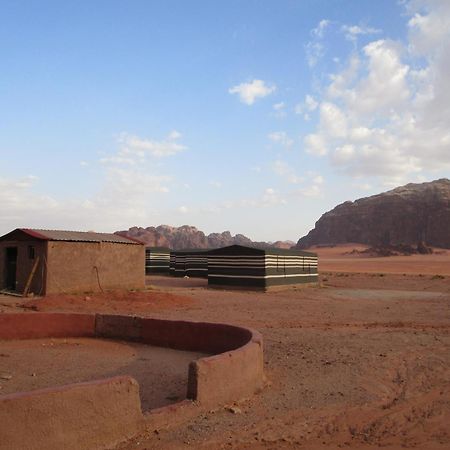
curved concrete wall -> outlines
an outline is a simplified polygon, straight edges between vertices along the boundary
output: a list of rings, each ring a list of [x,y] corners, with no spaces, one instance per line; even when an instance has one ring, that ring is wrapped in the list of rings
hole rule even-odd
[[[187,397],[196,403],[187,400],[142,414],[140,405],[138,384],[132,377],[118,377],[54,388],[0,396],[0,450],[13,449],[79,450],[86,449],[106,449],[148,427],[168,425],[172,422],[185,419],[198,413],[200,408],[210,408],[246,397],[261,389],[263,384],[263,359],[262,336],[257,332],[246,328],[222,324],[154,319],[127,316],[45,313],[0,314],[0,339],[24,339],[50,337],[93,336],[138,341],[154,345],[182,350],[199,351],[215,355],[190,362]]]

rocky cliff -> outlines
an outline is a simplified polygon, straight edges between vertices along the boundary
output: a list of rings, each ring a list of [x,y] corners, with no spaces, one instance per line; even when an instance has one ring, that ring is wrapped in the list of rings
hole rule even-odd
[[[440,179],[435,181],[418,184],[410,183],[387,192],[369,197],[343,203],[326,213],[317,221],[313,230],[299,240],[297,244],[297,248],[307,248],[313,245],[330,245],[353,242],[371,245],[392,245],[401,244],[414,245],[421,241],[427,245],[445,248],[450,248],[450,179]]]
[[[233,237],[229,231],[218,233],[212,233],[207,235],[193,226],[186,225],[179,227],[173,227],[166,225],[162,225],[155,227],[149,227],[145,228],[139,227],[133,227],[126,231],[118,231],[116,234],[137,239],[143,242],[148,246],[168,247],[175,250],[198,248],[217,248],[235,244],[263,248],[270,247],[289,248],[295,245],[295,242],[285,241],[278,241],[274,243],[259,242],[255,242],[241,234],[237,234]]]

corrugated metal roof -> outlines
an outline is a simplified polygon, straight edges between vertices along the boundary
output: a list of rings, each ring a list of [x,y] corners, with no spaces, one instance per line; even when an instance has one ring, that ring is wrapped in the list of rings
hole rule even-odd
[[[115,234],[90,232],[89,232],[54,230],[30,229],[22,228],[19,230],[35,238],[44,240],[57,241],[91,242],[106,242],[141,245],[141,242]]]

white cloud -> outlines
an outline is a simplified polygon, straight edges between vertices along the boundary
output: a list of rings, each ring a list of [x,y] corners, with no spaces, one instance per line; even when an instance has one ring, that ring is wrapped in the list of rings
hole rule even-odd
[[[317,106],[319,105],[315,98],[310,95],[306,95],[305,100],[305,105],[308,111],[312,111],[316,110]]]
[[[345,35],[346,39],[352,41],[356,41],[357,37],[361,35],[368,35],[377,34],[381,33],[382,30],[362,25],[361,26],[357,25],[342,25],[341,30]]]
[[[44,228],[95,229],[101,231],[112,231],[121,228],[126,224],[153,220],[158,215],[157,206],[163,204],[162,198],[168,193],[174,178],[163,171],[159,163],[161,157],[172,155],[187,148],[177,141],[182,137],[178,132],[171,132],[167,138],[161,141],[143,139],[125,134],[120,135],[117,151],[99,160],[96,168],[100,170],[100,188],[88,198],[81,198],[75,193],[72,198],[66,198],[62,201],[58,200],[58,194],[42,195],[38,193],[38,181],[36,177],[30,176],[14,180],[0,178],[0,203],[2,207],[2,214],[0,218],[0,228],[4,231],[21,226]],[[89,166],[94,167],[92,161]]]
[[[184,214],[189,212],[189,208],[185,206],[181,206],[178,208],[178,212],[182,213]]]
[[[303,114],[303,118],[306,120],[310,120],[310,114],[308,113],[315,111],[317,108],[319,104],[314,97],[308,94],[307,96],[306,94],[304,101],[296,105],[294,110],[296,114]]]
[[[304,145],[305,143],[307,153],[319,156],[323,156],[327,154],[328,150],[326,142],[323,136],[319,134],[312,133],[306,136],[304,140]]]
[[[315,28],[312,29],[310,33],[312,37],[312,40],[306,43],[304,47],[305,48],[307,63],[312,68],[316,66],[320,59],[324,56],[325,52],[325,48],[322,42],[324,37],[325,31],[330,25],[331,21],[327,19],[322,19]]]
[[[354,183],[353,186],[354,187],[359,190],[364,191],[369,191],[373,188],[371,184],[367,183]],[[424,179],[423,181],[425,181]]]
[[[222,187],[222,183],[218,181],[210,181],[209,184],[211,186],[218,189]]]
[[[430,52],[434,52],[447,46],[447,43],[450,32],[450,3],[446,0],[437,0],[433,1],[411,1],[406,5],[411,17],[408,23],[410,44],[412,51],[420,55],[426,55]]]
[[[39,194],[34,189],[38,181],[37,177],[31,175],[17,179],[5,178],[0,178],[0,203],[2,206],[2,213],[0,216],[0,235],[18,227],[36,227],[41,225],[41,221],[40,217],[43,211],[47,214],[53,214],[53,211],[60,206],[57,201],[48,196]]]
[[[173,141],[174,140],[180,139],[182,136],[182,134],[176,130],[172,130],[169,134],[168,137],[168,139]]]
[[[278,175],[287,181],[292,184],[298,184],[304,181],[304,177],[297,176],[293,168],[289,164],[281,160],[277,160],[272,163],[272,170]]]
[[[278,118],[283,118],[287,116],[285,109],[286,106],[284,102],[281,102],[274,104],[272,107],[274,111],[274,116]]]
[[[302,188],[297,191],[297,194],[300,194],[301,196],[308,197],[318,197],[322,196],[322,192],[319,186],[315,184],[312,184],[312,185]]]
[[[331,23],[331,21],[327,19],[323,19],[318,23],[317,27],[312,30],[311,29],[311,34],[316,37],[321,38],[325,37],[324,36],[325,31]]]
[[[320,106],[320,124],[321,130],[331,137],[336,138],[344,138],[347,134],[347,119],[344,113],[337,105],[330,102],[323,102]]]
[[[319,100],[319,120],[316,128],[305,139],[306,152],[321,156],[326,154],[337,169],[354,177],[380,177],[382,184],[388,186],[423,177],[425,173],[435,173],[450,170],[450,77],[450,1],[407,1],[406,8],[410,17],[408,24],[409,32],[408,41],[403,43],[380,39],[370,42],[360,50],[353,50],[345,67],[330,77],[330,82],[321,87],[322,96]],[[368,34],[378,30],[347,28],[353,34]]]
[[[120,153],[121,156],[126,155],[133,155],[143,157],[149,155],[160,158],[174,155],[186,149],[187,147],[177,142],[181,137],[181,135],[178,131],[174,130],[169,133],[167,138],[159,141],[142,138],[124,133],[118,138],[122,146]]]
[[[327,95],[331,98],[338,98],[350,95],[350,91],[358,75],[360,66],[360,59],[358,53],[353,53],[350,57],[346,68],[340,72],[329,75],[331,82],[327,88]]]
[[[335,148],[333,157],[334,161],[338,164],[344,164],[353,159],[355,154],[355,146],[351,144],[345,144],[340,147]]]
[[[318,175],[314,177],[312,181],[313,181],[314,184],[319,185],[323,184],[324,183],[324,179],[323,176],[319,175]]]
[[[323,44],[321,42],[309,41],[305,46],[306,56],[308,65],[312,68],[316,66],[320,59],[324,56],[325,52],[325,48]]]
[[[276,90],[276,85],[266,85],[265,81],[257,79],[255,79],[248,83],[242,83],[231,88],[227,91],[231,94],[237,94],[239,97],[241,102],[251,106],[254,103],[256,99],[265,97],[269,95]]]
[[[281,145],[287,148],[291,148],[294,143],[293,139],[292,139],[288,136],[286,132],[282,131],[278,131],[276,132],[272,132],[268,134],[268,138],[273,142],[277,144]]]
[[[319,197],[323,196],[323,186],[325,181],[323,176],[314,172],[308,172],[303,176],[297,176],[291,166],[284,161],[278,160],[273,162],[272,166],[272,170],[284,180],[291,184],[301,185],[294,190],[292,190],[286,195],[296,197]]]
[[[283,205],[287,203],[286,201],[275,189],[271,188],[266,188],[261,198],[256,202],[255,206],[261,206],[266,207],[279,205]]]
[[[144,211],[148,209],[148,204],[152,194],[164,194],[170,191],[170,185],[173,180],[171,176],[163,173],[157,162],[162,158],[172,156],[188,148],[177,141],[182,137],[178,131],[172,130],[166,138],[162,140],[146,139],[124,133],[119,136],[118,142],[119,146],[115,153],[100,160],[104,168],[104,186],[99,195],[95,200],[96,204],[120,206],[126,209],[132,205],[133,210],[140,208]]]
[[[309,173],[309,178],[305,181],[305,185],[293,192],[293,195],[305,197],[310,198],[317,198],[323,196],[323,186],[325,182],[323,176],[313,173]]]

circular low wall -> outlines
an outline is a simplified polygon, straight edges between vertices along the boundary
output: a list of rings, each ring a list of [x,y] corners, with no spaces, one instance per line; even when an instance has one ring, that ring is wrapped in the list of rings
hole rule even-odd
[[[138,382],[130,376],[115,377],[51,388],[0,396],[0,450],[20,449],[73,450],[108,449],[145,429],[166,426],[196,415],[204,408],[208,409],[232,402],[253,394],[263,387],[263,355],[262,336],[257,332],[247,328],[223,324],[155,319],[128,316],[51,313],[0,314],[0,340],[69,337],[98,337],[136,341],[152,345],[188,351],[200,351],[213,355],[193,361],[189,364],[187,400],[142,414]]]

